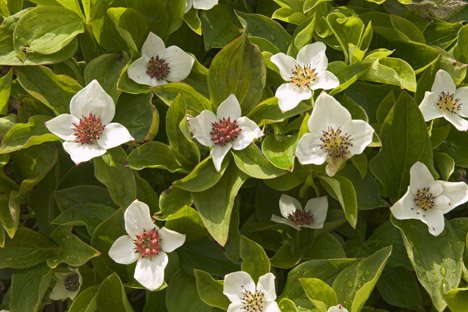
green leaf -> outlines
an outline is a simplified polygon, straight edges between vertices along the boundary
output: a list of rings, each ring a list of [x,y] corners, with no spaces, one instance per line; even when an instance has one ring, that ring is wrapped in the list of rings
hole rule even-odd
[[[195,205],[205,226],[210,234],[220,245],[224,246],[227,240],[229,229],[230,220],[235,198],[241,186],[248,178],[245,174],[235,168],[230,167],[225,173],[219,182],[213,187],[205,191],[191,194]]]
[[[56,6],[35,7],[22,15],[17,24],[14,31],[14,44],[16,53],[20,56],[33,52],[49,55],[61,50],[66,46],[79,34],[84,32],[84,27],[82,19],[77,14],[70,10]]]
[[[444,296],[450,310],[450,311],[455,312],[462,312],[467,309],[466,308],[468,305],[468,288],[456,288],[449,290]]]
[[[455,167],[455,162],[453,158],[447,154],[442,152],[438,152],[433,155],[435,156],[434,157],[435,163],[439,170],[440,175],[441,173],[442,180],[447,181],[448,181],[450,177],[454,171]]]
[[[208,84],[211,98],[216,107],[231,94],[235,94],[241,106],[243,115],[247,115],[258,103],[262,95],[266,80],[266,70],[260,50],[249,42],[246,36],[242,35],[224,47],[213,59],[208,75]]]
[[[98,309],[105,309],[111,311],[133,312],[134,311],[126,295],[124,287],[117,273],[113,273],[105,279],[100,285],[96,295],[96,305]]]
[[[50,222],[53,224],[59,225],[82,226],[86,226],[89,234],[92,234],[96,226],[112,215],[115,211],[115,209],[105,205],[94,203],[79,203],[74,205],[70,208],[65,210],[53,220]]]
[[[286,173],[285,171],[279,169],[271,164],[268,160],[262,153],[258,147],[254,144],[251,144],[245,148],[245,149],[233,152],[234,160],[238,168],[246,174],[252,177],[259,179],[272,179],[282,175]]]
[[[98,284],[97,286],[95,286],[89,287],[79,292],[79,294],[75,298],[70,306],[68,311],[71,312],[92,311],[96,311],[98,309],[96,305],[96,294],[99,288]]]
[[[58,75],[48,68],[43,66],[38,66],[34,67],[21,67],[16,69],[16,74],[21,85],[29,94],[55,112],[56,114],[69,113],[70,101],[73,96],[82,88],[78,82],[68,76],[62,75]]]
[[[148,27],[146,23],[144,15],[137,10],[132,8],[118,7],[114,8],[110,8],[107,10],[107,14],[114,23],[118,32],[127,44],[131,51],[135,53],[139,53],[139,47],[141,47],[146,38]]]
[[[437,49],[427,45],[423,43],[413,42],[408,42],[400,40],[396,40],[391,42],[391,47],[396,51],[392,54],[396,57],[403,59],[409,63],[417,74],[422,72],[437,61],[439,57],[439,53]]]
[[[392,218],[392,223],[400,229],[408,256],[420,283],[428,293],[436,310],[440,312],[444,310],[447,305],[444,296],[450,289],[458,287],[464,266],[463,262],[464,240],[459,237],[452,226],[447,222],[445,231],[436,238],[428,232],[427,226],[418,220],[404,220],[402,221]]]
[[[456,59],[463,63],[468,63],[468,26],[464,25],[459,31],[458,33],[457,44],[455,47],[453,52]]]
[[[355,228],[357,223],[358,214],[357,199],[355,189],[351,180],[342,176],[335,176],[334,178],[323,176],[319,176],[321,184],[334,199],[338,200],[345,214],[347,220],[352,227]]]
[[[115,206],[108,192],[105,188],[99,186],[91,185],[79,185],[71,187],[62,189],[54,192],[54,196],[57,203],[61,211],[63,211],[74,208],[75,205],[84,204],[98,204],[108,206]]]
[[[272,97],[261,102],[256,106],[254,108],[247,116],[248,117],[259,125],[271,123],[280,122],[293,116],[298,115],[310,110],[311,106],[304,103],[301,103],[293,109],[289,111],[283,113],[279,108],[278,104],[278,100],[276,97]]]
[[[186,241],[196,240],[201,238],[207,235],[207,232],[203,225],[201,219],[196,210],[186,205],[174,213],[169,216],[166,220],[165,227],[175,231],[186,235]]]
[[[234,39],[238,37],[241,33],[239,27],[235,24],[231,15],[233,13],[226,4],[219,3],[210,10],[205,11],[205,10],[199,12],[205,49],[207,50],[211,48],[222,48]]]
[[[45,265],[41,265],[22,271],[18,271],[12,275],[11,284],[11,295],[9,305],[9,311],[15,312],[26,311],[30,311],[34,312],[38,311],[42,311],[42,302],[52,280],[52,271]]]
[[[468,168],[468,160],[466,156],[468,153],[468,146],[466,143],[468,139],[468,132],[457,131],[452,128],[449,133],[447,139],[440,146],[441,150],[451,156],[455,161],[456,165],[464,168]],[[0,149],[1,151],[1,144]]]
[[[180,209],[186,205],[191,205],[192,201],[190,193],[184,190],[174,187],[170,187],[160,194],[159,203],[160,208],[162,213],[166,216],[170,215],[177,212]]]
[[[316,19],[315,13],[313,16],[306,19],[298,26],[294,32],[293,39],[288,51],[288,55],[295,55],[301,49],[312,41],[315,27]]]
[[[356,312],[360,311],[371,294],[392,251],[392,247],[388,246],[380,250],[368,257],[360,260],[341,271],[333,282],[333,287],[337,294],[338,302],[349,308],[351,312]]]
[[[320,279],[316,278],[300,278],[299,280],[307,296],[311,301],[321,312],[325,312],[329,309],[326,308],[333,306],[337,304],[337,297],[335,292],[333,288],[326,283]]]
[[[229,158],[224,161],[221,166],[221,170],[218,172],[214,167],[211,156],[201,161],[188,175],[181,179],[173,182],[173,186],[189,192],[201,192],[207,190],[217,184],[222,177],[224,173],[230,162]]]
[[[188,84],[181,82],[176,82],[159,86],[152,89],[153,92],[169,106],[171,106],[173,102],[179,94],[182,98],[186,106],[187,110],[192,111],[197,114],[206,109],[211,110],[211,105],[208,99],[201,94]]]
[[[12,70],[9,70],[7,74],[0,78],[0,115],[6,115],[8,111],[9,98],[10,98],[11,83],[13,72]],[[1,137],[1,133],[0,131],[0,135]]]
[[[120,207],[126,207],[136,199],[136,185],[135,178],[132,171],[127,164],[127,156],[122,148],[118,147],[107,151],[107,153],[101,157],[94,159],[94,173],[97,179],[106,186],[113,201]]]
[[[160,142],[153,141],[144,144],[138,147],[131,152],[128,157],[128,164],[132,169],[136,170],[140,170],[146,168],[151,168],[164,169],[170,172],[185,172],[180,163],[176,158],[172,152],[171,148],[167,145]]]
[[[380,133],[380,137],[382,142],[382,147],[379,154],[370,161],[370,170],[380,183],[383,188],[380,195],[388,196],[394,201],[401,197],[406,191],[409,183],[409,169],[415,162],[420,161],[424,163],[430,168],[432,168],[432,149],[425,122],[419,109],[411,96],[404,92],[402,92],[395,105],[385,120]]]
[[[240,257],[243,259],[241,268],[243,272],[247,272],[251,276],[254,281],[258,280],[260,276],[270,272],[270,268],[271,268],[269,259],[264,250],[260,245],[244,236],[241,236],[240,243]]]
[[[203,302],[213,307],[220,308],[218,309],[226,310],[230,303],[230,302],[227,298],[223,293],[223,284],[220,282],[212,278],[210,274],[204,271],[195,269],[194,272],[196,280],[197,291],[200,298]]]
[[[280,169],[291,171],[294,169],[295,151],[297,140],[297,136],[293,135],[282,136],[278,135],[269,135],[264,138],[262,145],[262,151],[266,158],[275,166]]]
[[[370,64],[361,61],[350,65],[348,65],[344,62],[340,61],[334,61],[329,64],[328,69],[331,72],[335,74],[340,82],[340,85],[331,91],[330,94],[333,95],[342,91],[346,89],[359,79],[363,75],[368,71]]]

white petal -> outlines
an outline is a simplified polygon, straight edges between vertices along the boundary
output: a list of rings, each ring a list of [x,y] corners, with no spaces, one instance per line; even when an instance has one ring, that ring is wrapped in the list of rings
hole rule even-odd
[[[325,53],[326,45],[322,42],[314,42],[314,43],[306,45],[299,51],[297,56],[297,60],[300,65],[311,65],[311,67],[319,71],[327,70],[326,69],[328,65],[328,60]]]
[[[219,172],[221,169],[222,162],[227,153],[233,145],[230,143],[228,143],[224,145],[214,145],[212,151],[212,159],[216,170]]]
[[[241,108],[239,103],[235,95],[234,94],[230,94],[219,106],[217,110],[217,119],[229,118],[232,120],[236,120],[241,117]]]
[[[166,53],[164,59],[168,63],[169,67],[169,73],[166,80],[173,82],[181,81],[185,79],[190,73],[195,60],[192,56],[187,53],[180,48],[176,46],[171,46],[166,49]]]
[[[314,82],[314,83],[310,85],[311,90],[321,89],[326,90],[333,89],[339,86],[340,84],[338,78],[332,73],[328,71],[324,71],[317,73],[317,78]]]
[[[142,55],[147,57],[148,60],[152,57],[160,56],[158,57],[161,58],[165,56],[165,46],[164,42],[160,37],[155,34],[151,32],[150,32],[147,37],[142,47],[141,52]]]
[[[328,176],[332,177],[339,171],[342,166],[346,161],[348,159],[349,155],[344,158],[334,158],[328,157],[327,160],[326,172]]]
[[[298,159],[301,164],[315,164],[319,165],[324,163],[327,158],[326,152],[321,149],[320,146],[321,141],[319,136],[315,134],[310,133],[306,133],[306,134],[302,136],[298,142],[295,153]]]
[[[342,126],[351,120],[351,115],[348,110],[344,107],[333,97],[329,95],[325,92],[322,92],[318,97],[314,105],[314,108],[308,122],[309,131],[312,133],[316,133],[321,135],[322,131],[327,129],[329,127],[337,128]]]
[[[282,194],[279,201],[279,206],[281,213],[282,216],[287,219],[290,214],[295,214],[293,213],[297,210],[302,210],[302,206],[299,201],[295,198],[285,194]]]
[[[259,291],[263,292],[265,300],[269,302],[276,300],[275,281],[274,283],[275,277],[272,273],[267,273],[261,276],[260,275],[257,285],[257,291]]]
[[[398,200],[390,209],[392,213],[395,218],[400,220],[411,219],[421,219],[421,214],[422,210],[415,205],[414,196],[411,191],[409,186],[408,190],[403,197]]]
[[[149,290],[153,291],[159,288],[164,282],[164,270],[168,262],[168,258],[167,254],[163,252],[159,252],[156,256],[152,257],[151,260],[148,258],[142,258],[138,260],[135,269],[134,278],[143,286]]]
[[[193,4],[193,0],[187,0],[186,4],[185,13],[187,13],[192,8]]]
[[[324,197],[313,198],[308,201],[304,209],[306,211],[310,211],[313,217],[313,222],[311,226],[316,229],[323,228],[323,225],[326,219],[328,208],[328,203],[327,196],[322,196]]]
[[[130,134],[127,128],[122,125],[118,123],[108,123],[105,127],[103,132],[97,142],[101,147],[105,149],[109,149],[113,148],[130,141],[135,140]]]
[[[461,109],[459,112],[460,115],[464,117],[468,117],[468,87],[462,87],[458,89],[457,89],[455,93],[455,99],[459,99],[459,100],[461,103]]]
[[[283,218],[272,214],[271,221],[282,224],[285,224],[292,227],[297,230],[300,230],[300,226],[297,225],[288,219]]]
[[[422,188],[431,187],[434,183],[434,179],[432,175],[426,165],[420,162],[415,162],[417,163],[413,164],[410,170],[410,187],[414,195],[415,193],[416,195],[417,190]]]
[[[233,141],[232,140],[232,145],[233,149],[237,150],[241,150],[245,148],[249,145],[256,139],[262,137],[264,134],[255,122],[251,120],[247,117],[241,117],[237,119],[237,123],[241,131],[238,137]]]
[[[281,311],[277,303],[274,301],[275,302],[270,302],[266,303],[264,312],[281,312]]]
[[[77,164],[91,160],[93,158],[101,156],[106,153],[106,150],[100,147],[97,143],[93,144],[84,144],[68,141],[63,142],[63,147],[66,152],[69,153],[72,160],[75,164]]]
[[[228,312],[245,312],[245,310],[243,308],[243,304],[239,302],[235,302],[237,303],[233,303],[229,304],[227,311]]]
[[[286,83],[281,85],[280,85],[278,89],[276,90],[275,95],[278,99],[278,104],[281,111],[284,112],[291,110],[297,106],[302,100],[310,99],[312,96],[312,91],[307,88],[301,89],[303,88],[297,88],[294,84],[290,83]]]
[[[458,115],[449,113],[444,113],[443,115],[445,119],[454,125],[457,130],[462,131],[467,131],[468,129],[468,120],[463,119],[463,118]]]
[[[456,86],[452,78],[449,73],[441,69],[436,73],[436,74],[434,82],[431,89],[431,92],[435,93],[437,97],[438,96],[443,92],[447,92],[451,94],[455,93],[456,89]]]
[[[430,233],[434,236],[438,236],[443,230],[445,225],[445,221],[442,212],[436,209],[428,209],[423,215],[422,213],[421,221],[427,225]]]
[[[211,111],[207,110],[203,110],[200,114],[195,117],[188,120],[188,123],[195,139],[197,139],[202,145],[207,146],[213,146],[213,142],[211,138],[212,124],[217,121],[215,114]]]
[[[433,93],[427,91],[420,105],[419,104],[419,108],[423,116],[425,121],[429,121],[433,119],[438,118],[443,116],[442,111],[438,108],[437,104],[438,102],[439,96],[434,93]]]
[[[450,199],[451,206],[454,208],[468,201],[468,185],[464,182],[443,182],[443,190],[444,188],[443,195],[444,195]]]
[[[60,138],[67,141],[74,141],[76,138],[74,134],[73,127],[74,129],[74,124],[79,124],[79,119],[69,114],[62,114],[58,116],[44,123],[48,130]]]
[[[352,120],[347,123],[343,125],[342,129],[344,133],[346,133],[350,136],[353,145],[349,147],[350,153],[354,155],[361,154],[364,150],[372,141],[374,130],[368,123],[362,120]]]
[[[69,297],[69,293],[65,287],[62,281],[57,281],[49,296],[50,299],[53,300],[63,300]]]
[[[164,252],[169,253],[180,247],[184,244],[186,237],[186,235],[177,232],[166,228],[167,227],[162,227],[158,232],[160,240],[160,244],[161,248]]]
[[[236,303],[240,303],[242,298],[243,290],[244,289],[253,293],[254,293],[256,289],[253,281],[251,277],[248,273],[242,271],[238,271],[225,275],[224,280],[223,293],[228,297],[231,302]]]
[[[438,196],[442,194],[444,190],[443,185],[444,181],[438,181],[440,180],[436,181],[430,186],[429,190],[434,196]]]
[[[127,72],[129,78],[136,82],[140,84],[152,86],[156,86],[161,85],[166,82],[162,80],[158,81],[158,80],[149,76],[146,71],[147,71],[149,59],[147,56],[142,56],[129,65]]]
[[[283,53],[277,53],[270,58],[270,61],[275,64],[278,68],[280,72],[282,79],[286,81],[290,81],[292,76],[292,72],[297,64],[296,60],[294,58]]]
[[[111,247],[108,252],[109,257],[117,263],[126,265],[135,262],[139,258],[139,254],[134,251],[135,246],[133,241],[128,234],[120,237],[115,241]]]
[[[433,209],[437,209],[443,214],[444,214],[450,211],[456,207],[451,206],[450,199],[444,195],[439,195],[441,196],[436,197],[434,201],[435,208]]]
[[[80,118],[91,113],[101,117],[102,123],[105,125],[111,122],[115,114],[115,106],[112,97],[106,93],[97,80],[93,80],[84,88],[76,93],[72,98],[70,104],[70,111],[73,116]]]
[[[193,6],[195,9],[208,10],[209,10],[218,4],[218,0],[193,0]]]
[[[125,229],[133,240],[137,234],[153,229],[156,227],[151,218],[149,206],[141,201],[135,200],[129,206],[125,211],[124,215],[125,225]]]
[[[338,305],[330,307],[327,312],[347,312],[349,311],[340,304],[338,304]]]

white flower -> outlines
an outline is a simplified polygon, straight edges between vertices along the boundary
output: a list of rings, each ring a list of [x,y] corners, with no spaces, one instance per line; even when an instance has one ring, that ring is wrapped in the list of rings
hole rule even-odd
[[[96,80],[92,80],[88,85],[73,96],[70,102],[70,114],[62,114],[46,122],[45,125],[49,131],[64,140],[63,147],[66,152],[70,154],[72,160],[77,164],[105,154],[107,149],[111,149],[134,139],[125,127],[119,123],[111,123],[115,113],[115,106],[113,100],[104,90]]]
[[[431,92],[426,91],[424,98],[419,107],[424,117],[425,122],[436,118],[443,117],[452,124],[460,131],[468,131],[468,120],[461,117],[468,117],[468,87],[462,87],[457,89],[455,83],[449,74],[443,70],[439,70],[436,74],[434,82],[432,86]]]
[[[125,228],[128,235],[120,236],[114,243],[109,251],[109,256],[116,262],[120,264],[130,264],[137,261],[134,276],[135,279],[146,288],[152,291],[157,289],[164,283],[164,270],[168,262],[168,258],[167,254],[182,246],[185,241],[185,235],[168,229],[164,227],[160,229],[152,222],[149,208],[145,203],[135,200],[126,210],[124,214],[125,224]]]
[[[405,195],[393,205],[390,209],[394,217],[401,220],[408,219],[416,219],[420,220],[427,225],[430,233],[435,236],[439,235],[443,231],[445,223],[443,215],[458,206],[468,201],[468,185],[463,182],[448,182],[437,180],[436,182],[427,167],[422,162],[417,162],[410,168],[410,184]]]
[[[50,294],[50,299],[55,300],[63,300],[67,298],[74,299],[78,293],[81,287],[82,283],[82,279],[81,275],[77,269],[70,269],[70,272],[66,273],[55,273],[55,278],[56,276],[57,281],[55,285]]]
[[[295,153],[301,164],[314,164],[319,165],[327,162],[326,172],[329,176],[333,176],[338,170],[343,163],[354,155],[362,153],[366,146],[371,143],[374,130],[369,124],[362,120],[352,120],[349,111],[345,108],[335,99],[323,91],[317,99],[308,123],[309,133],[307,133],[300,138]]]
[[[142,56],[129,65],[127,73],[130,78],[137,83],[152,86],[164,85],[168,82],[175,82],[184,80],[190,73],[195,60],[193,57],[176,46],[165,47],[165,44],[161,38],[154,33],[150,32],[142,47],[141,52]]]
[[[275,283],[274,282],[275,276],[271,273],[267,273],[259,277],[257,287],[248,273],[241,271],[225,274],[223,293],[228,297],[231,302],[228,308],[227,312],[242,312],[246,311],[261,312],[280,312],[276,299]]]
[[[347,312],[349,311],[340,304],[338,304],[338,305],[330,307],[327,311],[328,312]]]
[[[283,218],[273,215],[270,219],[275,222],[286,224],[298,230],[303,227],[314,229],[318,229],[322,228],[326,218],[328,207],[327,196],[310,199],[306,204],[305,208],[303,210],[299,201],[292,197],[284,194],[280,197],[279,204],[281,214]]]
[[[278,99],[279,106],[282,112],[288,111],[293,109],[303,100],[312,98],[312,90],[321,89],[328,90],[339,86],[339,79],[333,74],[326,70],[328,65],[328,60],[325,54],[326,46],[323,42],[316,42],[305,46],[299,51],[296,59],[283,53],[274,54],[270,59],[279,69],[281,77],[288,82],[279,86],[275,94]]]
[[[195,138],[203,145],[212,147],[212,157],[214,165],[217,171],[220,171],[222,162],[228,151],[232,148],[235,150],[242,150],[252,143],[254,139],[261,137],[263,133],[256,123],[246,117],[241,117],[241,107],[235,95],[232,94],[219,105],[216,116],[212,111],[204,110],[198,115],[188,121],[192,132]]]
[[[209,10],[218,4],[218,0],[187,0],[185,12],[186,13],[192,8],[204,10]]]

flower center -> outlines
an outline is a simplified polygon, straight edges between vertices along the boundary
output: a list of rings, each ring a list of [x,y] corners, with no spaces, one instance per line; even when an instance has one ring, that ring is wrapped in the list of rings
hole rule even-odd
[[[353,146],[351,138],[349,134],[343,132],[339,127],[335,129],[333,127],[329,127],[326,131],[322,129],[322,136],[320,139],[321,143],[320,148],[326,152],[328,156],[334,159],[344,158],[350,153],[349,148]]]
[[[162,80],[166,78],[170,72],[169,64],[163,59],[158,56],[154,57],[151,57],[150,61],[148,63],[146,72],[151,78],[155,78],[158,80]]]
[[[462,106],[461,100],[457,98],[454,98],[454,94],[449,93],[444,91],[439,96],[439,100],[437,103],[438,108],[443,111],[448,112],[446,113],[458,114],[461,109],[461,104]]]
[[[428,187],[425,188],[419,189],[418,189],[415,196],[414,200],[417,206],[425,211],[431,209],[435,206],[435,202],[436,196],[435,196],[430,192]]]
[[[292,72],[291,81],[296,87],[301,88],[306,88],[310,86],[317,78],[317,75],[315,71],[310,65],[306,65],[302,66],[296,65]]]
[[[77,143],[86,144],[92,144],[98,139],[99,139],[102,134],[105,127],[102,123],[101,117],[95,115],[90,112],[87,116],[82,116],[78,124],[73,124],[74,127],[73,130]]]
[[[160,239],[158,233],[155,228],[150,230],[144,231],[136,235],[136,239],[134,239],[135,252],[139,253],[142,258],[149,257],[150,259],[158,254],[161,249],[160,244]]]
[[[76,291],[78,290],[80,286],[79,279],[79,274],[75,272],[72,272],[65,277],[64,282],[64,286],[66,290],[72,292],[72,291]]]
[[[229,116],[227,119],[225,118],[219,120],[219,121],[212,123],[212,130],[210,133],[212,142],[217,145],[221,145],[222,146],[236,139],[239,135],[242,129],[238,126],[237,120],[231,120]]]
[[[288,215],[288,219],[297,225],[310,225],[313,221],[313,215],[309,212],[311,211],[306,211],[298,209]]]
[[[241,300],[242,306],[242,310],[246,312],[263,312],[264,310],[264,296],[263,292],[257,291],[253,293],[249,291],[244,288]]]

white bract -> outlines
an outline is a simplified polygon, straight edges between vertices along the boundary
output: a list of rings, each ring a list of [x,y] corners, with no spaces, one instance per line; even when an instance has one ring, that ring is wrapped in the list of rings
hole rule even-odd
[[[314,164],[319,165],[327,162],[326,171],[329,176],[333,176],[339,169],[343,163],[354,155],[362,153],[366,147],[371,143],[374,130],[368,123],[362,120],[352,120],[349,111],[345,108],[335,99],[323,91],[317,99],[313,110],[308,122],[308,126],[309,132],[303,135],[298,142],[295,153],[301,164]]]
[[[420,220],[427,225],[430,233],[435,236],[439,235],[443,231],[445,223],[443,215],[458,206],[468,201],[468,185],[464,182],[447,182],[439,180],[435,181],[428,168],[421,162],[417,162],[410,168],[410,184],[405,195],[393,205],[390,209],[394,217],[401,220],[408,219],[416,219]]]
[[[347,312],[349,311],[340,304],[338,304],[338,305],[330,307],[327,311],[328,312]]]
[[[165,44],[161,38],[154,33],[150,32],[142,47],[141,52],[142,56],[129,65],[127,73],[129,77],[137,83],[152,86],[164,85],[168,82],[175,82],[184,80],[190,73],[195,60],[193,57],[176,46],[165,47]]]
[[[426,121],[441,117],[444,118],[455,126],[458,131],[468,131],[468,121],[462,117],[468,117],[468,87],[462,87],[457,89],[455,83],[451,77],[450,74],[443,70],[439,70],[436,74],[435,79],[430,92],[426,91],[424,98],[419,107]]]
[[[247,311],[258,312],[280,312],[276,299],[275,283],[274,282],[275,276],[271,273],[267,273],[259,277],[257,285],[256,286],[249,273],[241,271],[225,274],[223,293],[228,297],[231,302],[228,308],[227,312],[243,312]]]
[[[67,298],[74,299],[78,293],[81,287],[82,283],[82,279],[81,275],[77,269],[70,269],[70,272],[66,273],[55,273],[55,278],[56,276],[57,281],[55,285],[50,294],[50,299],[55,300],[63,300]]]
[[[115,241],[109,251],[109,256],[116,262],[120,264],[130,264],[137,261],[134,277],[139,283],[149,290],[153,291],[159,288],[164,282],[164,272],[165,268],[168,263],[168,258],[167,254],[182,246],[185,241],[185,235],[168,229],[164,227],[160,229],[154,224],[151,217],[149,208],[145,203],[135,200],[126,210],[124,214],[125,224],[125,228],[128,235],[121,236]]]
[[[218,106],[216,115],[211,111],[207,110],[203,110],[200,114],[195,117],[188,120],[188,122],[194,137],[204,146],[212,147],[212,157],[215,168],[219,173],[222,162],[228,151],[232,148],[235,150],[241,150],[245,148],[253,142],[253,140],[263,136],[263,133],[256,123],[245,116],[241,117],[241,107],[235,95],[232,94]]]
[[[328,207],[328,201],[326,196],[308,200],[303,210],[299,201],[293,197],[284,194],[280,197],[279,204],[281,214],[283,218],[273,215],[270,219],[275,222],[286,224],[298,230],[302,227],[314,229],[318,229],[322,228],[326,218]]]
[[[62,114],[46,122],[45,125],[49,131],[64,140],[63,145],[64,150],[69,153],[72,160],[77,164],[105,154],[107,149],[111,149],[134,139],[126,128],[119,123],[111,123],[115,113],[115,106],[113,100],[104,90],[96,80],[92,80],[88,85],[73,96],[70,102],[70,114]]]
[[[338,78],[332,73],[326,70],[328,65],[328,60],[325,53],[326,45],[321,42],[316,42],[305,46],[299,51],[296,59],[283,53],[274,54],[270,59],[278,68],[281,76],[287,83],[280,85],[275,94],[278,99],[279,106],[282,112],[288,111],[293,109],[303,100],[312,98],[312,90],[321,89],[327,90],[335,88],[340,85]]]
[[[192,8],[204,10],[209,10],[213,8],[214,6],[218,4],[218,0],[187,0],[185,12],[186,13]]]

